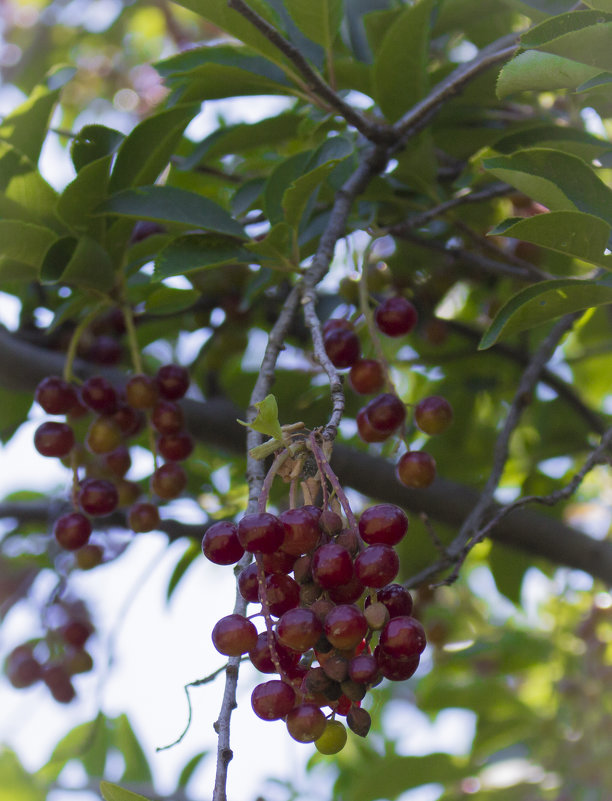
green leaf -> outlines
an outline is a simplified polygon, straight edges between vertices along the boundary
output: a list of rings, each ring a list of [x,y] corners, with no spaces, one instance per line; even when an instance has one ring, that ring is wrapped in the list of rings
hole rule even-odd
[[[607,12],[612,13],[612,0],[584,0],[585,4],[591,7],[591,8],[601,10]]]
[[[612,70],[612,15],[607,15],[603,11],[587,10],[585,11],[575,11],[557,16],[543,22],[526,32],[521,38],[522,44],[528,48],[534,48],[565,57],[602,70]]]
[[[100,791],[104,800],[105,801],[151,801],[146,797],[123,788],[118,785],[105,781],[100,781]]]
[[[107,195],[112,159],[112,154],[96,160],[82,166],[75,179],[65,187],[57,203],[57,212],[64,222],[76,231],[87,231],[93,235],[101,236],[104,228],[104,222],[91,216],[95,208],[100,205]]]
[[[111,178],[110,191],[114,193],[127,187],[153,183],[168,163],[177,146],[188,123],[200,110],[199,104],[179,105],[152,115],[139,123],[123,141],[118,151]]]
[[[405,8],[389,28],[376,55],[373,72],[373,90],[375,99],[387,119],[393,122],[424,96],[427,88],[427,75],[428,53],[432,0],[420,0],[415,4]]]
[[[19,220],[0,220],[0,258],[6,258],[18,261],[39,269],[41,265],[45,254],[57,237],[55,233],[48,228]]]
[[[59,225],[54,211],[57,200],[57,193],[41,176],[32,162],[22,153],[7,142],[0,142],[0,192],[4,192],[4,197],[0,197],[0,208],[3,217],[28,220],[47,224],[55,230]]]
[[[307,150],[293,155],[286,159],[274,168],[268,178],[264,192],[264,208],[267,216],[273,226],[284,220],[283,200],[286,189],[307,170],[313,154],[313,150]]]
[[[238,420],[241,425],[249,427],[258,432],[278,440],[283,440],[283,432],[278,417],[278,407],[275,395],[269,394],[261,401],[254,405],[259,410],[254,420],[248,423]]]
[[[593,170],[583,161],[575,156],[552,149],[534,148],[515,153],[509,156],[487,159],[483,161],[484,168],[552,210],[581,211],[599,217],[612,225],[612,191],[598,178]]]
[[[292,230],[286,222],[279,222],[273,226],[262,240],[249,243],[246,245],[246,249],[260,259],[266,261],[266,265],[272,269],[294,269],[291,260],[292,238]],[[270,264],[270,261],[275,263]]]
[[[516,92],[529,91],[550,91],[563,88],[574,89],[601,72],[597,69],[577,62],[565,57],[535,50],[528,50],[521,53],[505,64],[500,71],[497,82],[497,96],[502,99]]]
[[[306,2],[302,0],[285,0],[285,5],[295,23],[308,38],[324,47],[327,52],[331,49],[343,18],[343,0],[310,0]]]
[[[44,801],[47,796],[45,790],[36,783],[23,767],[14,752],[3,746],[0,751],[0,801]]]
[[[70,152],[73,163],[77,172],[87,165],[104,157],[114,154],[125,138],[125,135],[118,131],[99,124],[85,125],[79,132],[72,143]]]
[[[46,137],[50,119],[62,87],[76,74],[76,69],[68,67],[61,67],[48,77],[46,84],[35,87],[26,101],[5,117],[0,127],[0,138],[16,147],[35,165],[38,161],[43,143]]]
[[[179,0],[179,4],[208,20],[246,45],[251,47],[275,63],[284,63],[284,59],[277,48],[240,13],[228,7],[227,0]],[[262,0],[249,0],[249,5],[252,10],[268,21],[274,23],[275,19],[270,7]]]
[[[297,228],[303,220],[304,214],[307,204],[316,200],[318,190],[321,184],[341,161],[352,153],[352,144],[342,137],[336,137],[327,140],[321,148],[314,154],[313,161],[317,166],[294,180],[282,195],[282,206],[286,222],[291,226]]]
[[[541,214],[525,218],[514,217],[505,220],[490,231],[488,235],[502,235],[529,242],[612,270],[612,257],[604,255],[612,227],[598,217],[580,212],[559,211]]]
[[[54,242],[45,255],[41,268],[40,278],[43,283],[51,284],[61,282],[74,285],[84,289],[92,289],[104,292],[113,288],[115,281],[114,269],[108,253],[99,243],[87,236],[78,239],[74,237],[63,237]]]
[[[161,250],[155,261],[154,281],[177,275],[185,275],[196,270],[213,267],[233,262],[248,262],[253,261],[247,250],[241,246],[235,239],[215,234],[188,234],[173,240]]]
[[[612,151],[612,143],[585,131],[564,126],[544,125],[537,125],[531,128],[506,135],[495,141],[493,148],[500,153],[507,154],[532,147],[548,147],[568,152],[581,158],[586,161],[598,158]]]
[[[201,296],[201,293],[195,290],[179,289],[165,286],[161,286],[153,291],[147,298],[145,304],[145,308],[147,312],[160,315],[169,314],[174,314],[187,309],[194,305]]]
[[[178,780],[178,787],[182,788],[186,787],[193,774],[203,759],[210,753],[206,751],[202,751],[191,758],[187,763],[182,770]]]
[[[201,554],[201,547],[194,542],[190,542],[175,567],[169,580],[166,592],[166,601],[170,600],[180,581],[190,566]]]
[[[245,239],[246,238],[242,228],[227,211],[213,201],[194,192],[171,186],[150,185],[132,189],[127,189],[113,195],[96,209],[96,213],[157,221],[167,223],[177,223]]]
[[[488,348],[500,339],[536,327],[566,314],[605,304],[612,303],[612,279],[607,278],[599,281],[568,279],[558,279],[542,282],[522,290],[511,298],[500,310],[482,338],[479,345],[480,350]]]
[[[152,777],[150,768],[144,752],[125,714],[122,714],[113,721],[113,743],[124,757],[125,767],[121,780],[125,782],[152,782]]]
[[[488,555],[488,560],[498,591],[508,598],[512,602],[518,606],[521,602],[521,592],[523,579],[527,570],[534,564],[531,556],[521,551],[504,546],[496,542],[492,542],[490,551]]]

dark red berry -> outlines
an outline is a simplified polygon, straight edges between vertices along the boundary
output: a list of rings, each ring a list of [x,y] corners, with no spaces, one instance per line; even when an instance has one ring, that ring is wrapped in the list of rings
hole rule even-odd
[[[379,644],[386,655],[394,659],[408,659],[421,654],[426,647],[426,637],[424,629],[420,622],[413,617],[405,616],[398,616],[390,619],[381,633]]]
[[[241,559],[244,554],[244,550],[238,539],[236,524],[230,521],[219,521],[214,523],[206,530],[202,542],[202,547],[204,555],[212,562],[216,564],[225,565],[235,564]]]
[[[414,328],[417,322],[417,312],[413,304],[406,299],[400,296],[396,296],[387,299],[378,306],[375,311],[375,322],[380,331],[386,335],[392,337],[398,337],[410,333]]]
[[[256,563],[252,563],[242,570],[238,578],[238,589],[243,598],[248,602],[253,603],[258,601],[259,596],[258,572]]]
[[[138,433],[144,427],[145,419],[143,414],[126,403],[119,403],[117,410],[113,413],[112,418],[118,425],[122,433],[126,437],[131,437]]]
[[[238,537],[241,545],[247,551],[254,552],[271,553],[281,546],[285,537],[285,532],[282,522],[274,515],[265,512],[245,515],[238,523]]]
[[[76,697],[76,693],[70,679],[70,675],[64,666],[60,665],[44,665],[42,679],[48,687],[54,699],[60,703],[69,703]]]
[[[117,392],[107,379],[101,376],[93,376],[88,379],[81,388],[81,398],[83,403],[90,409],[101,414],[113,414],[117,410],[119,402]]]
[[[73,647],[79,649],[83,647],[93,632],[93,626],[88,622],[84,620],[75,620],[70,621],[62,626],[59,631],[64,641]]]
[[[378,392],[383,388],[385,381],[385,376],[383,367],[380,361],[373,359],[360,358],[353,363],[350,370],[348,378],[351,387],[357,394],[373,394]]]
[[[359,339],[354,331],[343,328],[335,328],[324,337],[324,344],[326,353],[334,366],[341,369],[342,368],[350,367],[359,357],[361,350]]]
[[[125,445],[121,445],[104,456],[104,465],[107,470],[115,476],[119,478],[123,478],[130,468],[132,463],[129,450]]]
[[[189,372],[185,367],[174,364],[166,364],[159,368],[156,377],[156,381],[159,391],[163,398],[170,400],[177,400],[183,397],[186,393],[190,383]]]
[[[368,630],[367,622],[361,610],[350,603],[337,606],[329,612],[325,619],[324,626],[324,631],[327,638],[334,647],[342,650],[355,648],[361,641]]]
[[[8,656],[6,660],[5,669],[6,674],[9,681],[15,689],[24,689],[36,683],[42,676],[42,668],[40,664],[33,655],[32,650],[28,645],[21,645],[14,649]]]
[[[379,671],[378,664],[375,658],[372,654],[362,653],[353,657],[349,662],[349,676],[351,680],[359,683],[368,684],[373,683],[376,679]]]
[[[420,659],[419,654],[405,659],[396,659],[388,655],[379,645],[375,649],[374,654],[379,667],[380,674],[385,678],[394,681],[404,681],[411,677],[416,671],[419,665]]]
[[[143,502],[133,505],[130,509],[128,515],[128,526],[136,533],[145,533],[155,530],[160,525],[160,519],[158,507],[154,504],[147,502]]]
[[[365,407],[365,412],[370,425],[377,433],[389,435],[402,425],[406,416],[406,410],[404,405],[396,395],[392,393],[384,393],[371,400]]]
[[[423,451],[407,451],[400,458],[396,467],[396,475],[399,481],[405,486],[411,489],[425,489],[433,483],[436,475],[436,463],[433,457],[429,454]]]
[[[151,478],[151,487],[154,493],[164,500],[171,500],[178,497],[183,491],[187,485],[187,476],[181,466],[175,462],[169,462],[156,469]]]
[[[35,399],[47,414],[67,414],[78,402],[78,397],[75,388],[62,378],[55,376],[49,376],[42,380],[38,385],[35,392]]]
[[[192,437],[185,431],[180,431],[175,433],[161,435],[157,442],[157,450],[164,459],[168,461],[182,461],[188,458],[194,450],[194,442]]]
[[[299,652],[305,652],[316,644],[322,632],[322,625],[318,618],[312,610],[298,607],[284,612],[277,625],[277,635],[280,642],[287,647]]]
[[[165,400],[161,400],[155,406],[153,410],[151,419],[154,426],[160,434],[175,434],[183,428],[184,417],[181,407],[173,401]]]
[[[64,457],[69,453],[73,446],[75,441],[73,432],[71,427],[65,423],[50,421],[40,424],[36,430],[34,437],[34,445],[36,449],[41,455],[51,457]]]
[[[253,623],[246,618],[238,614],[231,614],[220,619],[213,627],[212,638],[215,648],[222,654],[229,656],[239,656],[253,649],[257,641],[257,631]]]
[[[251,703],[253,710],[257,716],[264,720],[278,720],[284,718],[291,710],[295,704],[295,692],[290,685],[280,680],[270,680],[270,681],[257,685],[252,692]]]
[[[300,599],[300,586],[296,581],[287,575],[281,574],[272,574],[266,577],[265,586],[265,590],[270,612],[274,616],[279,617],[289,610],[298,606]]]
[[[249,652],[249,658],[256,669],[263,673],[275,673],[276,669],[271,654],[268,638],[268,631],[258,634],[256,645]],[[290,650],[277,641],[276,633],[273,633],[273,637],[274,647],[279,665],[286,673],[296,666],[300,658],[299,654]]]
[[[283,551],[296,556],[308,553],[314,549],[318,543],[321,536],[318,520],[321,515],[320,510],[306,507],[298,507],[284,512],[279,516],[284,528],[285,534],[282,547]]]
[[[361,537],[367,544],[379,544],[394,545],[400,542],[406,533],[408,526],[408,518],[400,508],[391,504],[380,504],[366,508],[362,514],[358,524]]]
[[[353,563],[350,553],[343,547],[334,543],[327,543],[318,548],[313,554],[311,567],[314,580],[322,587],[326,589],[343,585],[350,581],[353,576]]]
[[[113,512],[117,507],[119,503],[119,494],[114,484],[108,481],[101,479],[88,478],[81,482],[78,497],[79,505],[85,513],[94,516],[104,516]]]
[[[395,578],[399,570],[399,557],[397,553],[390,545],[376,544],[368,547],[357,556],[354,567],[356,576],[366,587],[383,587]]]
[[[336,330],[345,330],[353,332],[354,330],[354,326],[350,321],[343,318],[330,318],[322,325],[322,334],[324,338]]]
[[[292,571],[296,561],[296,557],[280,549],[274,552],[262,554],[262,560],[265,574],[288,574]]]
[[[326,725],[326,719],[320,708],[313,704],[304,703],[293,708],[286,716],[286,723],[287,729],[292,738],[303,743],[313,742],[319,738],[324,732]]]
[[[453,418],[453,412],[450,404],[443,396],[429,396],[420,401],[415,408],[414,413],[415,422],[419,429],[425,433],[431,435],[441,434],[448,429],[452,422]]]
[[[390,584],[378,590],[376,597],[377,601],[383,604],[387,609],[391,618],[401,616],[410,616],[413,606],[413,600],[411,594],[405,588],[398,584]]]
[[[83,547],[88,541],[92,531],[92,527],[89,519],[82,514],[77,512],[73,512],[62,516],[57,519],[54,526],[54,536],[61,547],[67,550],[76,550]]]
[[[358,411],[356,418],[357,427],[360,438],[365,442],[369,443],[376,442],[384,442],[391,434],[376,431],[371,425],[368,418],[366,408],[364,407]]]

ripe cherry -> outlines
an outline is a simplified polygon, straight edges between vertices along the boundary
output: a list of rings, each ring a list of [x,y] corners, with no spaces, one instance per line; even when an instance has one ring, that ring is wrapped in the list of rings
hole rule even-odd
[[[385,374],[381,362],[374,359],[359,358],[352,365],[348,377],[351,388],[358,394],[373,394],[378,392],[383,388],[385,381]]]
[[[355,573],[359,580],[367,587],[383,587],[395,578],[399,570],[399,557],[397,553],[391,546],[382,544],[369,545],[355,560]]]
[[[40,425],[36,430],[34,437],[34,445],[36,449],[41,455],[51,457],[66,457],[74,445],[75,440],[73,432],[71,427],[65,423],[49,421]]]
[[[43,379],[38,385],[35,392],[35,399],[47,414],[67,414],[78,402],[78,397],[75,388],[62,378],[55,376],[50,376]]]
[[[326,616],[324,624],[324,631],[327,638],[334,647],[342,650],[355,648],[361,641],[367,632],[367,622],[361,610],[353,604],[343,604],[335,607]]]
[[[157,450],[164,459],[168,461],[182,461],[188,458],[194,450],[194,442],[192,437],[185,431],[177,431],[179,432],[165,434],[161,435],[157,442]]]
[[[107,379],[101,376],[93,376],[88,379],[81,388],[81,398],[83,403],[90,409],[101,414],[112,414],[117,410],[119,402],[117,392]]]
[[[436,463],[433,457],[429,454],[423,451],[408,451],[401,456],[396,467],[396,475],[399,481],[405,486],[412,489],[422,489],[426,488],[432,484],[436,475]]]
[[[153,410],[151,419],[154,426],[160,434],[174,434],[181,430],[183,426],[184,418],[181,407],[173,401],[165,400],[160,400],[155,406]]]
[[[318,520],[321,515],[320,510],[313,511],[305,506],[287,510],[280,515],[280,520],[283,525],[285,533],[282,548],[287,553],[298,556],[312,551],[318,543],[321,536]]]
[[[238,538],[243,548],[248,551],[253,552],[271,553],[281,546],[285,537],[285,532],[282,522],[274,515],[265,512],[245,515],[238,523]]]
[[[400,508],[391,504],[379,504],[365,509],[359,521],[359,532],[363,540],[369,544],[379,544],[394,545],[400,542],[406,533],[408,526],[408,518]]]
[[[314,580],[322,587],[326,589],[339,586],[348,583],[353,576],[353,563],[350,553],[343,547],[334,543],[328,543],[318,548],[313,554],[311,567]]]
[[[286,723],[287,729],[292,738],[303,743],[314,742],[322,735],[325,730],[326,724],[326,719],[320,708],[313,704],[305,703],[293,708],[286,716]]]
[[[386,299],[376,308],[375,315],[375,322],[380,331],[386,335],[392,337],[398,337],[410,333],[414,328],[417,322],[417,312],[413,304],[405,298],[397,296]]]
[[[187,391],[190,382],[189,373],[185,367],[174,364],[167,364],[160,367],[155,378],[161,396],[168,400],[177,400],[183,397]]]
[[[117,507],[119,503],[119,494],[114,484],[108,481],[101,479],[88,478],[81,482],[78,497],[79,505],[84,512],[92,516],[104,516],[113,512]]]
[[[83,547],[88,541],[92,531],[92,527],[88,518],[84,515],[78,512],[74,512],[62,516],[57,519],[54,526],[54,536],[61,547],[67,550],[76,550]]]
[[[412,617],[406,616],[392,617],[381,633],[379,644],[385,655],[394,659],[409,659],[422,653],[426,645],[426,637],[424,629],[420,622]]]
[[[158,507],[154,504],[147,502],[142,502],[133,505],[130,509],[128,515],[128,526],[136,533],[146,533],[154,530],[160,525],[160,519]]]
[[[244,550],[238,539],[236,524],[230,521],[219,521],[214,523],[206,530],[202,542],[202,547],[204,555],[213,563],[223,565],[227,565],[234,564],[240,560],[244,554]]]
[[[251,621],[239,614],[232,614],[222,618],[215,624],[212,634],[213,645],[221,653],[228,656],[239,656],[253,649],[257,641],[257,630]]]
[[[287,647],[299,652],[304,652],[313,647],[318,640],[323,630],[321,623],[315,614],[311,609],[297,607],[289,610],[282,615],[277,625],[277,635],[280,642]]]
[[[451,424],[453,419],[453,412],[450,404],[443,396],[429,396],[420,401],[415,408],[414,413],[414,417],[416,424],[420,430],[427,434],[432,435],[440,434],[447,430]]]
[[[288,684],[280,680],[273,680],[257,685],[254,689],[251,696],[251,703],[253,710],[257,716],[264,720],[278,720],[285,717],[291,710],[294,707],[296,698],[294,689]]]
[[[404,422],[406,415],[406,410],[404,405],[396,395],[392,393],[383,393],[370,401],[364,408],[370,426],[379,434],[384,434],[388,436],[396,430]]]
[[[175,462],[169,462],[158,467],[151,477],[151,487],[154,493],[164,500],[171,500],[178,497],[183,491],[187,484],[187,477],[182,467]]]
[[[351,366],[359,357],[361,350],[359,339],[354,331],[344,328],[336,328],[324,336],[324,344],[326,353],[334,366],[338,368],[346,368]]]

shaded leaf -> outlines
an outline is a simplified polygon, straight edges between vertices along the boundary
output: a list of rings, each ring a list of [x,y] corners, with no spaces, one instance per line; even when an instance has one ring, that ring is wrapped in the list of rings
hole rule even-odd
[[[146,797],[122,788],[118,785],[103,780],[100,784],[100,791],[104,800],[105,801],[151,801]]]
[[[497,140],[493,146],[496,151],[505,154],[531,147],[550,147],[568,152],[585,160],[593,159],[612,151],[612,143],[585,131],[564,126],[544,125],[536,125],[536,126],[504,136]]]
[[[268,178],[264,192],[264,207],[266,215],[272,226],[284,220],[284,216],[282,204],[284,194],[288,186],[295,180],[302,176],[307,169],[313,154],[313,150],[306,150],[287,158],[273,169]]]
[[[114,193],[127,187],[153,183],[167,164],[182,136],[183,131],[189,122],[199,111],[199,104],[179,105],[152,115],[139,123],[123,141],[118,151],[111,178],[110,191]]]
[[[213,267],[233,262],[251,262],[252,258],[244,247],[234,239],[216,234],[187,234],[173,240],[161,250],[155,261],[154,279],[159,280],[176,275],[181,275],[205,268]]]
[[[599,281],[568,279],[558,279],[540,282],[517,293],[503,306],[483,336],[478,349],[485,349],[491,346],[501,338],[532,328],[572,312],[607,304],[612,302],[612,279],[607,278]]]
[[[521,601],[521,591],[523,579],[527,570],[534,564],[531,556],[523,552],[502,545],[493,541],[488,556],[488,560],[498,591],[508,598],[512,603],[519,605]]]
[[[91,215],[95,208],[103,201],[107,194],[112,160],[112,154],[84,165],[73,181],[66,186],[59,199],[57,205],[58,214],[69,226],[78,231],[89,231],[92,235],[96,233],[101,236],[105,223],[99,219],[92,219]]]
[[[612,225],[612,191],[600,180],[592,169],[578,157],[552,149],[532,148],[507,156],[483,160],[483,166],[497,177],[509,183],[552,210],[577,210],[599,217]]]
[[[38,269],[42,263],[43,257],[57,236],[53,231],[48,228],[19,220],[0,220],[0,257],[12,259],[32,266]]]
[[[330,49],[338,32],[343,16],[343,0],[310,0],[306,3],[302,0],[285,0],[285,5],[294,21],[303,33],[313,41],[318,43],[327,50]]]
[[[527,31],[521,38],[522,44],[529,48],[534,48],[565,57],[602,70],[612,70],[612,48],[609,44],[612,40],[612,16],[596,10],[587,10],[583,11],[573,11],[545,21]]]
[[[612,270],[612,257],[604,255],[610,235],[611,226],[598,217],[580,212],[559,211],[541,214],[525,218],[515,217],[504,220],[488,233],[491,235],[502,235],[533,243]]]
[[[425,94],[427,86],[427,74],[428,52],[432,0],[421,0],[414,5],[406,7],[389,28],[376,55],[373,74],[373,87],[374,97],[386,118],[391,121],[395,121]]]
[[[42,264],[40,277],[42,282],[52,284],[60,281],[86,289],[90,288],[102,291],[108,291],[114,286],[115,276],[112,263],[108,254],[102,246],[90,237],[85,236],[78,239],[74,237],[63,237],[59,239],[50,247],[45,256]]]
[[[524,91],[550,91],[563,88],[574,89],[598,74],[600,70],[561,56],[535,50],[527,50],[517,55],[503,66],[498,77],[496,90],[498,98],[502,99],[513,93]]]
[[[162,286],[151,293],[147,298],[145,304],[145,308],[148,312],[156,314],[173,314],[190,308],[202,296],[197,290],[188,290]]]
[[[75,168],[78,172],[87,165],[104,157],[115,153],[125,137],[121,132],[100,124],[91,124],[83,127],[72,142],[70,153]]]
[[[245,235],[242,228],[227,211],[213,201],[197,193],[171,186],[162,186],[153,185],[124,190],[113,195],[96,209],[96,214],[107,214],[168,223],[178,223],[245,239]]]

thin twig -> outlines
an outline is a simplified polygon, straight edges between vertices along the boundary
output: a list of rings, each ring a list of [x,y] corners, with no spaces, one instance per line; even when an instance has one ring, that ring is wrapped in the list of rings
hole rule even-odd
[[[390,132],[389,126],[368,119],[343,100],[332,88],[310,65],[302,53],[265,19],[259,15],[243,0],[228,0],[228,6],[241,14],[281,52],[292,62],[306,82],[306,86],[314,95],[323,99],[345,119],[349,124],[353,126],[368,139],[373,142],[390,142],[395,138]]]

